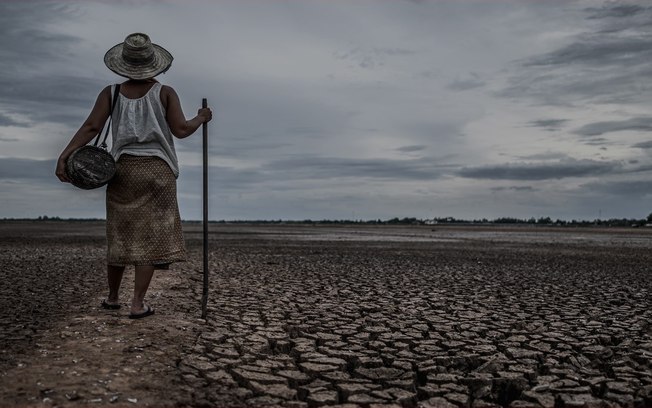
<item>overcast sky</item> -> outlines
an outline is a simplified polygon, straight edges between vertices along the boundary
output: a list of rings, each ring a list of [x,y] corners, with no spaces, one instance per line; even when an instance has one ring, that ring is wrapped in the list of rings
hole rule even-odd
[[[439,217],[478,218],[548,216],[561,219],[642,218],[652,212],[652,7],[648,1],[552,0],[369,0],[13,1],[0,1],[0,218],[48,216],[75,217],[104,217],[104,189],[83,191],[59,182],[54,173],[56,158],[88,114],[101,88],[122,80],[103,65],[104,52],[133,32],[144,32],[174,55],[173,67],[158,79],[178,90],[187,117],[193,116],[205,96],[215,112],[210,127],[210,219],[385,219],[395,217]],[[181,173],[178,183],[182,219],[201,219],[201,131],[177,144]]]

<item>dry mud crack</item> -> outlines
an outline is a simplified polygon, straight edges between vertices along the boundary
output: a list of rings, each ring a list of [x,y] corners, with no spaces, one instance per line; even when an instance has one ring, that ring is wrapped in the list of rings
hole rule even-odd
[[[611,230],[511,230],[424,228],[336,228],[273,226],[216,226],[211,232],[211,287],[207,321],[199,320],[201,291],[201,247],[196,225],[185,225],[192,260],[156,276],[149,296],[157,314],[142,321],[129,321],[125,311],[109,312],[99,309],[104,282],[101,259],[104,245],[101,225],[53,224],[28,225],[4,224],[1,229],[2,292],[0,382],[0,405],[127,405],[238,406],[281,405],[288,406],[351,405],[566,407],[652,407],[652,233]],[[125,306],[132,276],[125,279]]]

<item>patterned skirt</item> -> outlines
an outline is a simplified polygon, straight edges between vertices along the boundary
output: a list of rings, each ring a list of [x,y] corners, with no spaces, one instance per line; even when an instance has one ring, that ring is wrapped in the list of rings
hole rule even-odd
[[[176,180],[172,171],[166,162],[158,157],[122,155],[117,162],[115,175],[107,187],[106,199],[107,215],[107,264],[116,266],[137,265],[153,265],[158,269],[167,269],[171,262],[185,261],[186,255],[176,194]]]

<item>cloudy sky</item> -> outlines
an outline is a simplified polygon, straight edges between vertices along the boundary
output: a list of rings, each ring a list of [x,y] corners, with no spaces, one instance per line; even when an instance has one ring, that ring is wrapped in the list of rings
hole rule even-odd
[[[643,218],[652,211],[652,7],[648,1],[552,0],[360,0],[12,1],[0,1],[0,217],[104,217],[104,190],[82,191],[55,179],[55,160],[87,115],[100,89],[121,79],[102,65],[104,52],[133,32],[144,32],[174,55],[173,67],[158,80],[177,89],[187,116],[193,116],[205,96],[215,112],[210,127],[210,218],[215,219],[369,219],[399,217],[493,218],[502,216],[592,219],[616,217]],[[201,131],[176,143],[181,169],[178,187],[182,218],[201,218]]]

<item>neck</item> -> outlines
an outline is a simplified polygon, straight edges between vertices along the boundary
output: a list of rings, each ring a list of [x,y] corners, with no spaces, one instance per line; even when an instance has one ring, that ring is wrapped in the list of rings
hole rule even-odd
[[[134,79],[130,79],[126,82],[136,84],[141,84],[148,83],[157,82],[157,80],[153,78],[148,78],[146,79],[137,79],[139,80]]]

